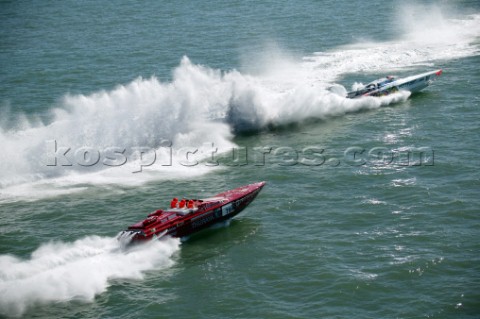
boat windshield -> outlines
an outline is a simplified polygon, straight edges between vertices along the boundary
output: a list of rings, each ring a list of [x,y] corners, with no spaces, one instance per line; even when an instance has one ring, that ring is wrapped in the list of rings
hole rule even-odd
[[[389,83],[393,82],[396,78],[393,76],[388,76],[385,78],[381,79],[381,80],[378,84],[379,88],[380,87],[387,85]]]
[[[182,216],[186,215],[190,213],[192,213],[198,210],[198,208],[173,208],[168,210],[170,211],[168,212],[173,212],[177,214]]]
[[[371,82],[366,85],[365,88],[370,88],[368,89],[376,88],[380,88],[396,80],[397,78],[394,76],[386,76],[388,77],[381,78]]]

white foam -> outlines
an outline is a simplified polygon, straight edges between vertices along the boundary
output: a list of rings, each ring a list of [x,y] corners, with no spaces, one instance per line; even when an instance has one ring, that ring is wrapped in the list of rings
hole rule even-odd
[[[480,53],[478,42],[480,35],[480,14],[467,15],[462,18],[454,17],[449,17],[449,8],[440,7],[436,5],[425,6],[411,5],[400,5],[397,11],[395,19],[400,21],[401,30],[397,30],[401,37],[395,41],[377,42],[362,42],[356,43],[326,52],[317,52],[314,56],[305,57],[304,69],[309,70],[306,74],[309,78],[322,82],[329,82],[336,81],[345,74],[358,73],[373,73],[386,72],[404,69],[420,68],[424,70],[432,67],[444,60],[454,59],[477,55]]]
[[[191,157],[194,162],[210,157],[209,153],[202,153],[202,149],[218,149],[218,153],[234,146],[228,124],[210,119],[213,114],[229,103],[228,84],[219,71],[193,64],[185,57],[174,73],[172,82],[160,83],[157,78],[144,79],[140,78],[126,85],[121,85],[110,91],[102,91],[89,95],[68,95],[64,97],[59,108],[54,109],[51,123],[47,125],[37,122],[19,121],[16,129],[0,130],[0,142],[4,156],[0,164],[0,186],[2,190],[2,198],[30,196],[26,184],[32,186],[32,193],[48,195],[62,194],[66,191],[57,187],[66,185],[116,183],[134,185],[155,179],[188,176],[192,178],[215,168],[206,165],[184,165],[187,150],[199,150]],[[74,155],[74,151],[85,147],[91,148],[101,155],[99,164],[86,167],[78,164]],[[114,167],[103,165],[105,151],[112,147],[126,149],[127,164]],[[156,152],[156,159],[153,165],[141,167],[142,162],[134,148],[144,148],[148,150],[147,157]],[[72,149],[66,156],[55,152],[55,147]],[[170,160],[170,150],[164,144],[168,141],[172,142]],[[56,160],[56,166],[51,165]],[[19,189],[20,184],[25,185]]]
[[[273,70],[264,66],[264,73],[253,78],[244,77],[236,80],[229,111],[229,123],[239,130],[248,129],[258,129],[270,124],[283,124],[301,121],[312,117],[325,118],[363,109],[371,109],[405,100],[408,96],[408,92],[387,97],[350,100],[340,97],[348,90],[337,84],[331,85],[347,74],[360,73],[384,74],[396,70],[413,69],[423,72],[431,69],[444,60],[466,57],[479,54],[478,38],[480,34],[480,14],[470,15],[460,18],[449,17],[449,8],[436,6],[399,5],[396,19],[400,21],[400,39],[393,41],[356,43],[306,57],[293,68],[291,58],[276,54],[266,54],[272,57]],[[362,87],[362,83],[354,83],[352,90]]]
[[[29,259],[24,260],[8,255],[0,255],[0,314],[10,316],[21,316],[31,305],[60,301],[78,300],[83,301],[93,301],[95,296],[105,291],[114,279],[142,279],[148,270],[160,271],[173,264],[172,256],[179,248],[180,240],[169,238],[161,241],[153,241],[127,251],[123,250],[119,242],[114,238],[90,236],[78,240],[72,243],[56,242],[44,244],[34,251]]]
[[[270,125],[280,125],[302,121],[309,118],[326,118],[364,109],[371,109],[405,100],[409,94],[404,92],[385,97],[350,100],[342,96],[347,90],[342,86],[335,83],[335,91],[327,89],[344,76],[353,73],[371,73],[384,75],[388,72],[405,69],[423,71],[442,67],[441,61],[479,54],[480,14],[449,18],[444,7],[403,5],[397,9],[397,19],[402,27],[399,39],[393,41],[369,43],[357,43],[314,54],[296,62],[287,54],[268,54],[261,60],[264,66],[251,75],[234,70],[224,72],[192,63],[185,57],[173,73],[172,82],[163,83],[154,77],[147,79],[139,78],[126,85],[121,85],[109,91],[100,91],[90,95],[66,95],[56,110],[49,125],[19,119],[15,130],[0,129],[0,141],[4,158],[0,163],[0,186],[2,193],[0,200],[29,197],[32,192],[40,197],[77,191],[86,184],[115,184],[138,185],[150,180],[193,177],[210,172],[214,167],[206,165],[180,165],[186,147],[199,148],[213,143],[220,153],[234,146],[232,131],[260,130]],[[60,147],[70,147],[74,150],[83,147],[90,147],[101,151],[109,147],[127,148],[128,162],[120,167],[95,166],[87,167],[76,165],[72,167],[48,166],[48,140],[56,140]],[[133,157],[135,147],[145,147],[156,151],[160,159],[154,165],[143,167],[141,173],[136,173],[142,160]],[[173,166],[162,165],[167,149],[161,146],[164,140],[173,142]],[[196,161],[209,157],[208,153],[196,152]],[[31,193],[25,184],[32,186]],[[443,77],[449,76],[447,69]]]

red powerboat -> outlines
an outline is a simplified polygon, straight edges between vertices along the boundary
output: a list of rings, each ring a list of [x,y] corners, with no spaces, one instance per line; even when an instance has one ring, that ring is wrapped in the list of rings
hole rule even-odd
[[[258,182],[220,193],[210,198],[202,199],[183,199],[179,200],[175,198],[171,201],[170,208],[166,210],[159,209],[152,213],[144,220],[130,226],[119,234],[118,239],[127,244],[133,242],[139,242],[154,239],[158,239],[167,235],[174,237],[185,237],[219,222],[225,221],[233,217],[242,211],[249,204],[253,201],[265,184],[265,182]]]

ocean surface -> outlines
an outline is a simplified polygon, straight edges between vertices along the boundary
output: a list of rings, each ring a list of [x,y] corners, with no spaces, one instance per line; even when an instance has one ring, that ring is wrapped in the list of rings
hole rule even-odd
[[[38,318],[480,318],[480,5],[478,1],[236,1],[44,1],[0,1],[0,317]],[[125,251],[115,238],[119,232],[158,208],[167,207],[172,197],[205,197],[260,180],[268,184],[243,214],[226,225],[209,229],[182,241],[170,238]],[[348,100],[341,95],[355,86],[389,74],[405,76],[442,68],[444,74],[421,93],[402,92],[385,97]]]

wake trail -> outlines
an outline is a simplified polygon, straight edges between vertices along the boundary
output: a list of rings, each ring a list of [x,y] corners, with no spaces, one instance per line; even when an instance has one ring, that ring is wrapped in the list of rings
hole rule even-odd
[[[402,92],[384,97],[370,97],[353,100],[344,98],[347,89],[337,84],[345,75],[359,73],[377,74],[398,70],[424,70],[442,61],[479,55],[480,15],[476,14],[453,18],[446,17],[445,10],[436,6],[400,6],[396,16],[403,26],[398,40],[382,42],[357,43],[304,57],[300,62],[287,59],[269,59],[260,74],[252,75],[235,70],[223,71],[192,63],[186,56],[173,72],[172,81],[162,82],[154,77],[147,79],[140,78],[108,91],[103,90],[89,95],[66,95],[58,107],[52,110],[50,124],[44,124],[39,121],[18,120],[16,129],[0,129],[0,142],[5,159],[0,162],[0,202],[27,198],[34,199],[80,191],[87,185],[123,184],[128,185],[139,185],[152,180],[175,179],[203,175],[217,168],[206,165],[182,165],[188,153],[199,163],[210,156],[209,149],[217,153],[227,151],[236,146],[232,141],[235,134],[247,131],[259,131],[268,127],[301,122],[310,118],[326,119],[352,112],[377,108],[406,100],[410,93]],[[78,165],[79,161],[85,160],[74,151],[90,147],[98,157],[96,165]],[[55,150],[52,145],[70,149],[67,161],[63,158],[51,165]],[[104,163],[109,161],[108,152],[112,147],[125,152],[115,156],[126,161],[110,166]],[[328,89],[336,85],[336,94]],[[171,143],[171,148],[165,147],[165,142]],[[149,165],[141,166],[147,159]],[[170,158],[173,165],[167,165]]]
[[[115,279],[126,279],[139,280],[144,278],[146,271],[165,269],[173,265],[172,255],[179,250],[180,240],[171,238],[160,241],[153,241],[130,250],[125,250],[116,238],[89,236],[71,243],[53,242],[44,244],[32,253],[30,258],[25,260],[9,255],[0,255],[0,314],[8,316],[22,316],[32,305],[54,302],[76,300],[88,302],[92,302],[95,296],[105,291]]]

